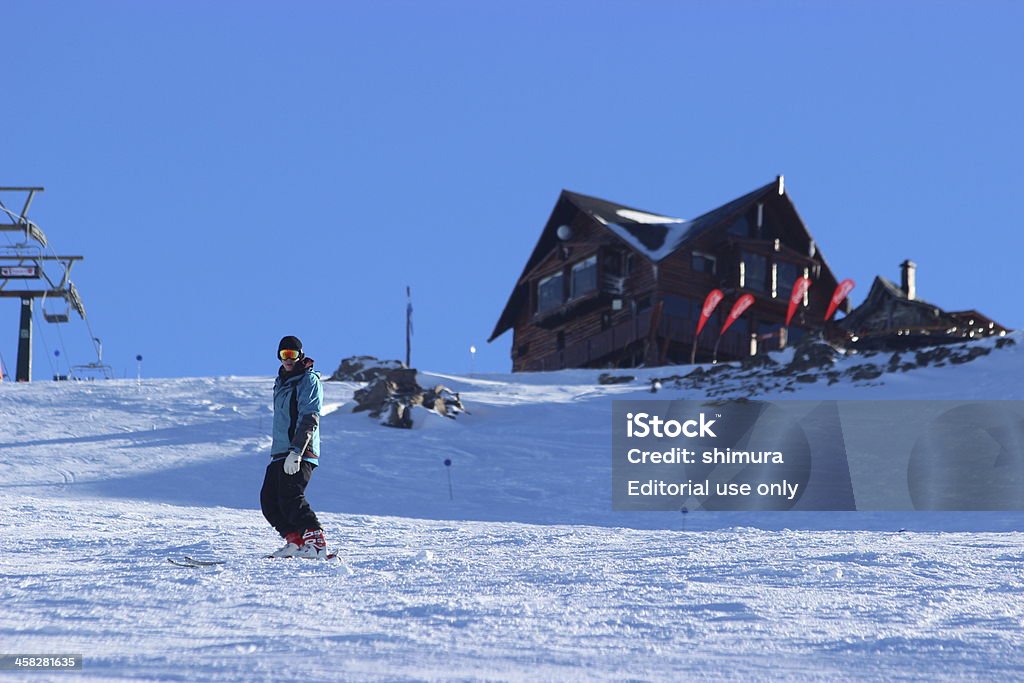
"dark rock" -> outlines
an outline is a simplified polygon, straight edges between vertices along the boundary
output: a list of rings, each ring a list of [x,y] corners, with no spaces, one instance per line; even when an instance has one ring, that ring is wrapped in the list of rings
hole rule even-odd
[[[887,368],[887,372],[894,373],[898,371],[901,372],[906,372],[918,367],[915,363],[902,361],[902,357],[900,353],[894,353],[890,360]]]
[[[635,380],[635,376],[616,376],[606,373],[602,373],[598,379],[599,385],[612,385],[629,383]]]
[[[883,374],[883,370],[879,366],[870,364],[861,364],[848,369],[845,374],[855,381],[862,381],[875,379],[879,377]]]
[[[387,371],[385,375],[379,376],[365,387],[355,392],[354,397],[357,404],[353,412],[368,411],[371,417],[382,418],[383,425],[401,428],[410,428],[412,424],[412,407],[422,406],[439,414],[453,419],[458,414],[466,411],[458,394],[439,384],[429,391],[418,385],[415,369],[399,368]]]
[[[1016,341],[1011,338],[1003,337],[996,340],[995,345],[996,349],[1001,349],[1005,347],[1012,346],[1016,345]]]
[[[978,346],[974,346],[966,350],[966,353],[954,354],[950,356],[949,361],[954,364],[961,364],[969,362],[979,357],[988,355],[991,351],[990,348]]]
[[[331,375],[330,380],[343,381],[370,382],[377,378],[385,375],[391,370],[406,367],[401,361],[383,361],[371,356],[354,356],[342,360],[337,370]]]
[[[836,350],[828,344],[820,342],[797,346],[793,358],[786,367],[786,371],[793,374],[808,370],[828,367],[834,364],[837,354]]]
[[[422,403],[423,406],[436,412],[440,415],[454,419],[455,415],[466,411],[457,392],[453,392],[443,385],[438,385],[424,393]]]
[[[402,403],[398,401],[391,401],[389,404],[388,417],[381,423],[387,426],[399,428],[411,429],[413,424],[411,416],[411,406]]]
[[[393,383],[396,387],[397,393],[402,394],[409,394],[422,393],[424,389],[417,384],[417,370],[408,368],[392,369],[386,373],[385,377],[387,381]]]
[[[357,404],[353,412],[371,411],[371,416],[379,415],[379,411],[389,397],[397,392],[394,384],[389,385],[388,381],[384,377],[379,377],[372,382],[367,386],[354,392],[353,397]]]
[[[937,363],[949,357],[952,353],[949,347],[942,346],[932,348],[927,350],[919,351],[915,354],[915,359],[918,366],[925,366]]]
[[[810,384],[811,383],[815,383],[818,379],[816,375],[807,373],[808,374],[800,374],[795,378],[797,382]]]
[[[749,356],[741,360],[740,365],[741,369],[748,369],[772,367],[778,366],[777,362],[769,356],[765,354],[758,354],[760,355]]]

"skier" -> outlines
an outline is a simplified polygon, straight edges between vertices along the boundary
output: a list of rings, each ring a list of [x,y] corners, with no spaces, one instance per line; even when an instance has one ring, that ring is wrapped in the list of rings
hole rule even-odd
[[[318,463],[320,448],[319,421],[323,398],[323,391],[319,373],[313,369],[314,361],[303,354],[301,341],[296,336],[284,336],[279,343],[278,356],[281,364],[274,388],[274,415],[272,431],[271,462],[267,468],[260,498],[263,515],[285,540],[285,545],[273,553],[271,557],[297,557],[326,559],[328,554],[323,529],[305,497],[305,490]]]

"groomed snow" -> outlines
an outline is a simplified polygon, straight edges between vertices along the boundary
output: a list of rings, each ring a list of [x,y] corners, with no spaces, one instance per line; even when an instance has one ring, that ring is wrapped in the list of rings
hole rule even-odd
[[[329,681],[458,680],[1009,680],[1024,671],[1024,516],[1019,513],[621,514],[610,511],[610,399],[648,397],[649,379],[673,370],[640,370],[631,384],[600,386],[595,371],[477,377],[421,373],[420,384],[443,383],[460,393],[470,413],[452,421],[421,412],[417,430],[390,430],[349,409],[354,384],[328,383],[322,461],[308,492],[341,562],[267,561],[261,555],[279,544],[256,507],[269,440],[271,378],[208,378],[68,383],[0,384],[2,533],[0,537],[0,640],[2,653],[78,653],[86,658],[83,672],[33,674],[31,680]],[[871,382],[810,386],[789,398],[1022,398],[1023,354],[1019,343],[962,365],[885,375]],[[167,557],[227,558],[226,565],[193,569],[172,566]],[[657,398],[698,398],[667,388]],[[22,672],[0,672],[0,680],[24,680]]]

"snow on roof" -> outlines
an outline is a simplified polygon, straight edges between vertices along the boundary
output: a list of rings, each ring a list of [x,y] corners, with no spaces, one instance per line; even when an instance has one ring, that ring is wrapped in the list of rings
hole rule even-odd
[[[616,210],[616,214],[621,217],[634,222],[648,224],[682,223],[686,220],[670,217],[657,215],[646,212],[623,208]]]
[[[631,246],[655,262],[662,260],[674,251],[691,236],[693,225],[683,219],[660,216],[626,209],[622,209],[615,212],[624,219],[620,222],[612,222],[597,214],[591,214],[599,221]]]
[[[563,192],[578,208],[587,213],[653,262],[658,262],[680,248],[687,241],[695,237],[703,231],[716,225],[723,216],[727,216],[745,203],[777,185],[773,183],[692,220],[686,220],[632,208],[594,197],[567,191]]]

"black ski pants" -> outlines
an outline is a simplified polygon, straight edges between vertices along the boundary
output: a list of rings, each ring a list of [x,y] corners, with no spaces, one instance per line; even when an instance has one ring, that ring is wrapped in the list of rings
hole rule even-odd
[[[308,529],[318,529],[322,528],[316,516],[305,497],[305,490],[311,478],[315,465],[305,461],[301,462],[300,471],[293,475],[286,474],[283,469],[284,459],[270,463],[266,470],[265,477],[260,497],[263,515],[282,537],[292,532],[301,533]]]

